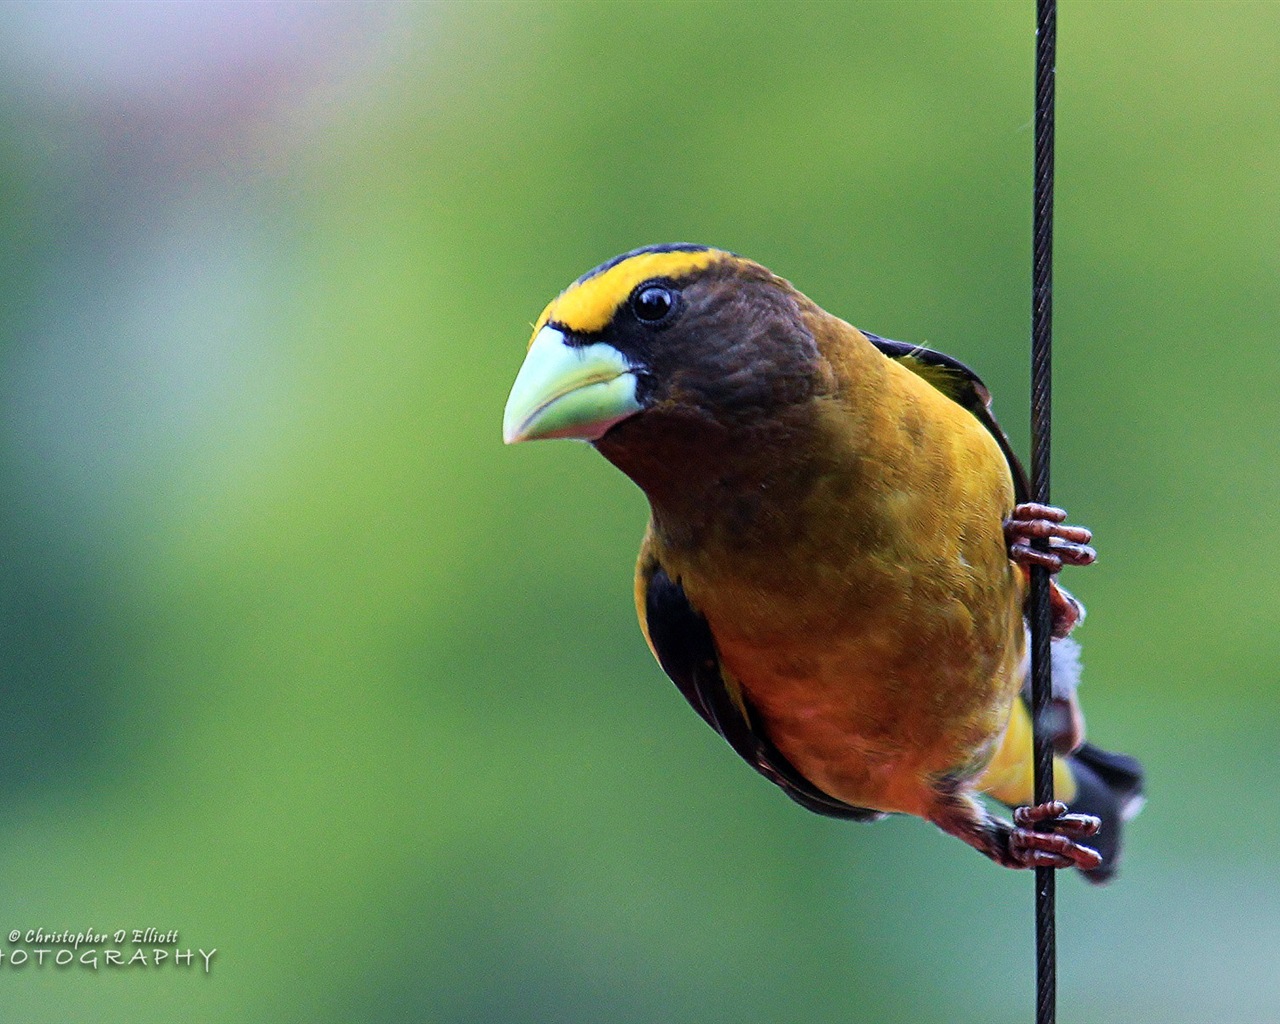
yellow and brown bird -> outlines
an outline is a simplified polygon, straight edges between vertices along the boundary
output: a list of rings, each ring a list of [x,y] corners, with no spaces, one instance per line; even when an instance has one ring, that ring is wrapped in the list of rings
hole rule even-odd
[[[693,707],[750,765],[811,811],[866,821],[892,811],[924,817],[1007,867],[1078,866],[1091,881],[1106,881],[1118,862],[1121,823],[1142,804],[1142,771],[1136,760],[1086,745],[1075,691],[1077,647],[1066,637],[1084,610],[1054,584],[1056,792],[1067,802],[1032,807],[1030,717],[1025,703],[1027,566],[1090,563],[1089,531],[1065,525],[1062,511],[1028,503],[1024,473],[991,413],[988,393],[976,374],[949,356],[864,333],[827,313],[770,270],[728,252],[698,245],[670,244],[629,251],[580,277],[544,309],[505,409],[505,441],[561,437],[586,439],[642,489],[652,508],[634,579],[638,617],[654,655]],[[1013,825],[992,815],[978,797],[984,792],[1015,809]],[[1048,538],[1049,554],[1032,549],[1032,538]]]

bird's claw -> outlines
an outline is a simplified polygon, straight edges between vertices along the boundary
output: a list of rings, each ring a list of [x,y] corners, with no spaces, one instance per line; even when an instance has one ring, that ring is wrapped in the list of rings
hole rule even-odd
[[[1096,560],[1096,551],[1088,545],[1092,538],[1091,531],[1083,527],[1065,525],[1066,513],[1063,509],[1037,503],[1024,503],[1017,506],[1004,524],[1004,531],[1010,557],[1021,566],[1039,565],[1056,574],[1065,565],[1081,566],[1090,564]],[[1037,539],[1046,539],[1049,543],[1049,551],[1036,550],[1030,543]]]
[[[1014,810],[1014,827],[1009,837],[1009,852],[1019,867],[1034,868],[1041,867],[1064,868],[1075,867],[1085,871],[1096,869],[1102,862],[1102,857],[1096,850],[1077,841],[1096,835],[1101,826],[1100,818],[1090,815],[1068,813],[1067,805],[1059,800],[1043,804],[1020,807]],[[1051,831],[1036,831],[1036,826],[1048,827]]]
[[[1024,503],[1017,506],[1003,525],[1010,559],[1023,567],[1042,566],[1052,574],[1059,572],[1064,565],[1087,565],[1096,560],[1096,551],[1087,544],[1092,538],[1091,531],[1084,527],[1065,525],[1066,512],[1062,509],[1037,503]],[[1084,607],[1068,592],[1051,579],[1050,592],[1053,637],[1059,639],[1068,635],[1084,616]],[[1037,551],[1030,543],[1036,539],[1048,539],[1050,551]]]

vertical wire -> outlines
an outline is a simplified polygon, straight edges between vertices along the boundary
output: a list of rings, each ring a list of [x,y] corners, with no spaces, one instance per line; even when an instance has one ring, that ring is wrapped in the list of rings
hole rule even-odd
[[[1056,36],[1056,0],[1037,0],[1032,312],[1031,465],[1032,501],[1048,504],[1050,500],[1052,295],[1052,234],[1054,162],[1054,87]],[[1051,694],[1049,573],[1042,567],[1031,568],[1031,680],[1034,757],[1034,801],[1039,804],[1053,800],[1053,753],[1047,719]],[[1036,1024],[1055,1024],[1056,1012],[1055,868],[1035,869],[1036,1000]],[[1048,541],[1037,541],[1037,546],[1047,549]]]

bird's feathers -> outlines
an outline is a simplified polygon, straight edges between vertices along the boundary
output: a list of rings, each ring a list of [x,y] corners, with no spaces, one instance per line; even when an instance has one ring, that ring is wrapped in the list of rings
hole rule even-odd
[[[637,606],[641,625],[655,657],[692,707],[747,763],[807,809],[831,817],[869,822],[884,816],[879,812],[852,806],[822,792],[799,773],[755,724],[748,699],[724,674],[708,622],[691,606],[679,582],[673,581],[661,567],[642,556],[637,575]]]
[[[864,336],[881,352],[918,375],[939,391],[973,414],[997,441],[1008,463],[1014,482],[1017,502],[1028,501],[1030,490],[1026,473],[1003,430],[994,417],[990,392],[976,373],[962,362],[948,355],[924,347],[891,340],[863,331]]]
[[[1017,694],[1023,679],[1025,567],[1011,552],[1004,521],[1029,494],[1024,470],[992,413],[990,393],[973,371],[951,356],[859,331],[827,313],[765,267],[727,252],[683,243],[632,250],[586,273],[549,304],[536,324],[572,355],[606,350],[624,378],[634,378],[634,395],[567,425],[642,487],[652,514],[635,575],[637,612],[653,653],[693,708],[750,765],[810,811],[863,821],[894,810],[924,816],[1004,865],[1027,866],[1009,843],[1010,826],[991,817],[973,797],[976,790],[1019,801],[1030,776],[1030,716]],[[1116,827],[1141,790],[1137,762],[1085,748],[1059,765],[1062,787]],[[570,376],[514,388],[508,406],[539,408],[582,383]]]
[[[639,283],[653,279],[677,279],[703,269],[727,255],[716,250],[684,244],[655,246],[633,251],[606,263],[582,276],[546,307],[537,322],[534,333],[549,322],[560,325],[578,335],[593,335],[609,325],[618,309]]]

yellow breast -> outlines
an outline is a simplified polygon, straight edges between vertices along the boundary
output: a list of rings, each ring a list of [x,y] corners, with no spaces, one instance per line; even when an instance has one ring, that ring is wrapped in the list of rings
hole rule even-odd
[[[732,538],[691,550],[655,549],[659,559],[710,623],[724,667],[738,681],[778,749],[819,788],[855,806],[920,814],[928,803],[930,782],[943,774],[975,775],[988,763],[1002,734],[1018,687],[1023,644],[1021,575],[1007,557],[1001,522],[1014,503],[1011,476],[996,441],[974,417],[902,367],[882,358],[879,382],[861,377],[818,410],[824,444],[841,453],[803,494],[775,513],[788,524],[793,541],[756,550],[730,549]]]

